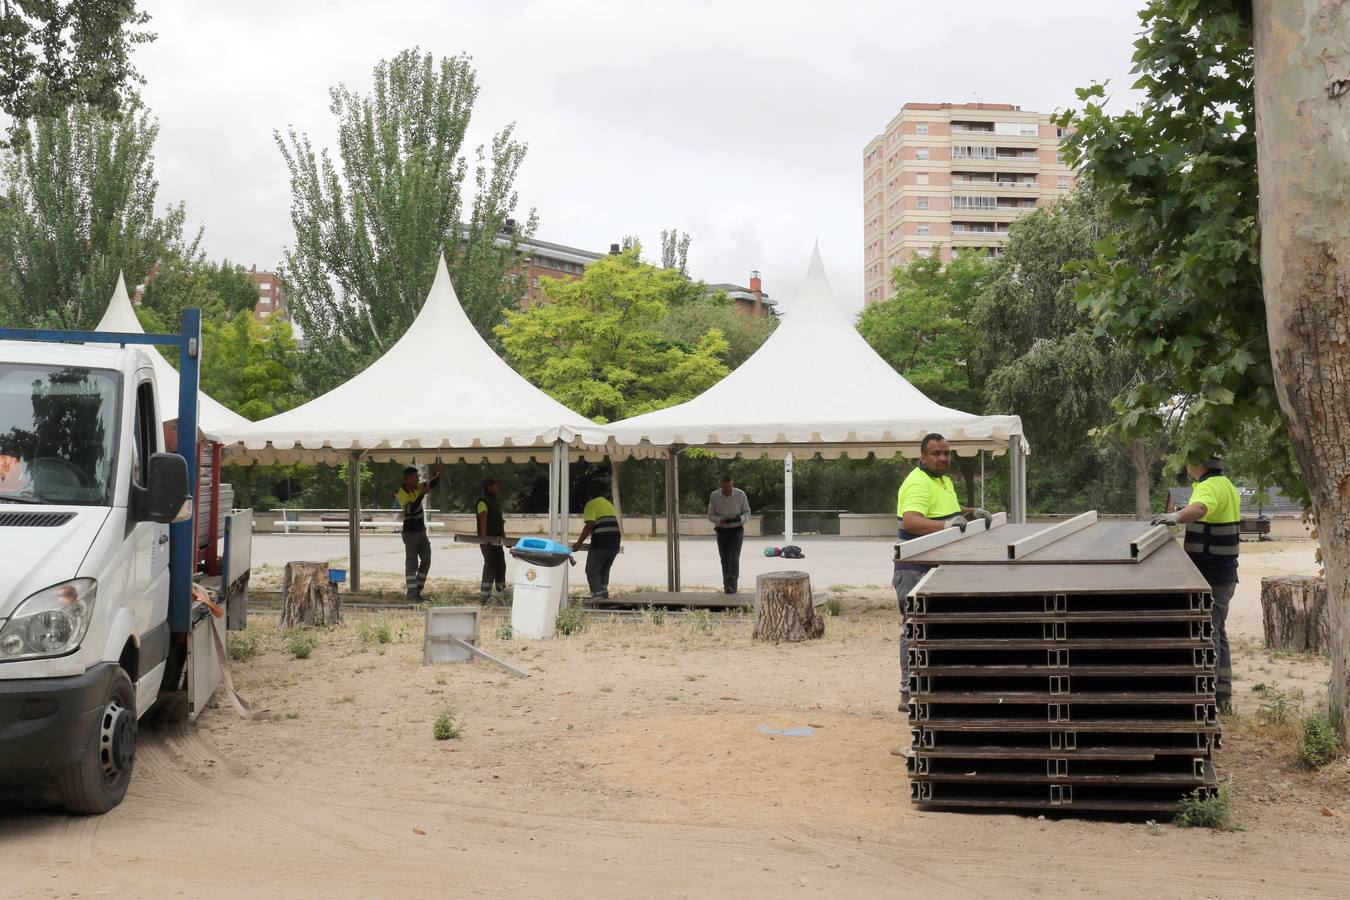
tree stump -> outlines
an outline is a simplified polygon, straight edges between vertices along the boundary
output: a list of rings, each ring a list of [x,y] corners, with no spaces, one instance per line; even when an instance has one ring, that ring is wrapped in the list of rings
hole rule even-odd
[[[309,626],[333,626],[341,623],[340,600],[336,584],[329,581],[329,564],[320,562],[287,562],[284,571],[282,606],[280,624],[282,628]]]
[[[1327,653],[1331,646],[1330,618],[1325,578],[1310,576],[1268,576],[1261,579],[1261,602],[1263,614],[1264,636],[1266,646],[1274,649],[1286,649],[1304,652]]]
[[[797,571],[783,571],[757,576],[756,614],[753,637],[758,640],[778,642],[786,641],[795,642],[822,637],[825,626],[824,619],[817,614],[813,605],[809,574]]]

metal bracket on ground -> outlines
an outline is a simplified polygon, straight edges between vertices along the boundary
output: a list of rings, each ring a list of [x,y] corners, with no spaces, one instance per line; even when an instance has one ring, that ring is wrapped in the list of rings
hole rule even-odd
[[[958,528],[949,528],[900,543],[896,547],[896,559],[902,561],[926,552],[937,549],[968,537],[1005,525],[1007,521],[1007,513],[1001,512],[993,515],[990,521],[986,523],[984,528],[979,528],[973,522],[963,530]]]
[[[1087,528],[1096,523],[1098,515],[1094,509],[1052,526],[1020,540],[1007,545],[1008,560],[1021,559],[1055,542]]]
[[[526,678],[530,677],[529,673],[519,669],[474,645],[453,636],[449,636],[443,639],[458,645],[472,654],[494,664],[515,675]]]

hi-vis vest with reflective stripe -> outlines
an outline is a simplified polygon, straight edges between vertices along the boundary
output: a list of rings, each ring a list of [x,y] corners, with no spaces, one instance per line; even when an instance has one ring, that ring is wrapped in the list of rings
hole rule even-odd
[[[1202,574],[1214,584],[1235,582],[1238,563],[1240,526],[1240,499],[1237,491],[1230,481],[1217,470],[1212,470],[1194,484],[1189,504],[1199,502],[1205,505],[1207,514],[1199,521],[1186,525],[1184,548]]]
[[[603,497],[598,497],[589,501],[583,509],[583,521],[595,523],[592,530],[593,544],[616,544],[620,538],[620,527],[617,515],[617,511],[611,501]]]

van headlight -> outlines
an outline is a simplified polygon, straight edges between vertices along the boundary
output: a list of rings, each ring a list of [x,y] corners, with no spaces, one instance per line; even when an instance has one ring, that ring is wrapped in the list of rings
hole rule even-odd
[[[81,578],[48,587],[26,598],[0,630],[0,662],[13,660],[64,655],[78,649],[89,627],[96,593],[95,579]]]

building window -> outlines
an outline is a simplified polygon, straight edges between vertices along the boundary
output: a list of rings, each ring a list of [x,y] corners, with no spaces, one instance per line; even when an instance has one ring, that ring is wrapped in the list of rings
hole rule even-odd
[[[955,145],[951,147],[952,157],[957,159],[962,158],[993,159],[997,157],[997,149],[991,146],[971,145]]]
[[[929,210],[929,198],[925,197],[917,198],[917,208],[921,210]]]
[[[971,196],[953,195],[952,202],[953,209],[993,209],[997,208],[997,198],[993,196]]]
[[[929,173],[918,173],[916,176],[916,183],[920,185],[929,185]]]
[[[1068,190],[1070,186],[1070,179],[1066,176],[1059,176],[1057,179],[1057,186],[1059,190]]]
[[[921,248],[916,251],[916,255],[921,258],[927,258],[931,257],[932,252],[931,248]]]
[[[536,289],[540,287],[539,277],[532,277],[532,287]]]
[[[929,132],[929,127],[928,123],[916,123],[916,134],[923,135],[927,135]]]
[[[926,223],[922,223],[917,225],[917,235],[929,235],[930,231],[930,226]]]
[[[1064,127],[1056,127],[1056,137],[1062,140],[1068,136],[1068,129]]]
[[[925,147],[920,147],[916,149],[916,159],[921,160],[929,160],[929,148]]]

